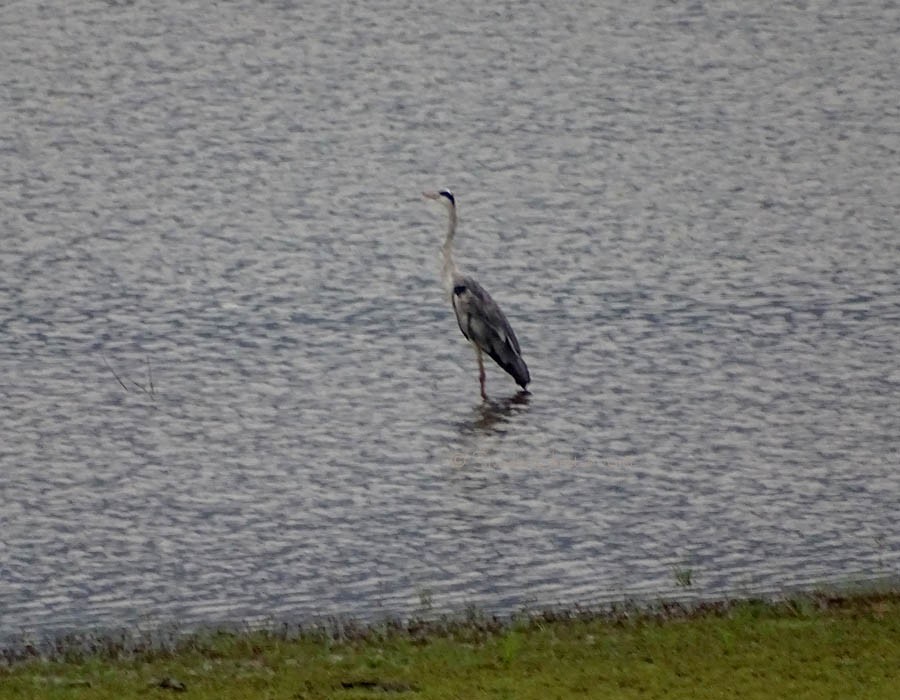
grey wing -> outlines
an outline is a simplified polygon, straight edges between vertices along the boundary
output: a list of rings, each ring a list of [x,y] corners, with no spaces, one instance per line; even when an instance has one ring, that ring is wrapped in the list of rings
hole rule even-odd
[[[464,336],[485,352],[507,372],[524,388],[530,381],[529,371],[522,357],[518,339],[502,311],[483,287],[471,277],[458,277],[454,282],[452,299],[459,326]]]

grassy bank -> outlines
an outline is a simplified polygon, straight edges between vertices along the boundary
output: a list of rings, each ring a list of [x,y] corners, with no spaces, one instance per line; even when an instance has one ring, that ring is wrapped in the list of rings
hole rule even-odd
[[[819,700],[827,698],[897,698],[900,687],[900,592],[848,596],[809,596],[782,602],[738,602],[710,605],[689,611],[673,605],[642,611],[624,609],[600,614],[554,614],[503,623],[473,614],[465,620],[350,630],[341,640],[314,630],[292,639],[271,633],[221,634],[191,637],[175,651],[147,651],[125,654],[110,650],[86,654],[74,649],[66,660],[24,660],[0,668],[0,698],[152,698],[179,697],[208,699],[257,698],[570,698],[783,698]]]

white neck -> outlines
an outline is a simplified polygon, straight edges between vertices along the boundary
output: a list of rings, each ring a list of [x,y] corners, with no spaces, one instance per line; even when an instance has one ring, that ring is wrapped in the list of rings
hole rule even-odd
[[[445,289],[449,295],[452,293],[454,276],[459,276],[459,271],[453,259],[452,250],[452,245],[455,234],[457,222],[457,216],[455,206],[448,206],[449,219],[447,235],[442,250],[443,261],[442,268],[442,278]]]

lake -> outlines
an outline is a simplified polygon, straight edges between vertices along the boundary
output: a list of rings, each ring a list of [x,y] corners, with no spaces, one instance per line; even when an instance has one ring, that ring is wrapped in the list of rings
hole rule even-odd
[[[471,605],[493,612],[664,596],[721,597],[897,577],[900,572],[900,364],[900,103],[897,98],[900,10],[892,3],[738,3],[662,2],[454,4],[279,2],[76,2],[14,3],[0,10],[0,338],[0,636],[51,635],[75,629],[196,625],[453,612]],[[488,402],[481,402],[475,354],[460,333],[438,278],[446,212],[420,193],[449,187],[460,211],[456,260],[492,293],[516,330],[533,379],[526,396],[493,362],[487,369]]]

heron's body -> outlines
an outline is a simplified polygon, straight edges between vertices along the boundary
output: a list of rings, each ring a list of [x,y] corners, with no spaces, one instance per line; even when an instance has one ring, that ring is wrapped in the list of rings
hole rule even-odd
[[[445,288],[448,293],[462,334],[475,346],[478,362],[482,397],[487,400],[482,353],[486,353],[524,389],[530,381],[530,375],[526,364],[522,358],[518,340],[511,326],[500,308],[483,287],[471,277],[460,273],[452,258],[452,245],[457,223],[455,199],[447,190],[439,193],[426,193],[426,197],[444,202],[448,208],[449,218],[448,232],[443,248],[443,279]]]
[[[471,277],[459,276],[454,281],[452,301],[460,329],[465,337],[479,349],[487,354],[502,368],[513,377],[517,384],[525,389],[530,380],[528,368],[521,356],[520,346],[513,330],[502,311],[482,286]]]

